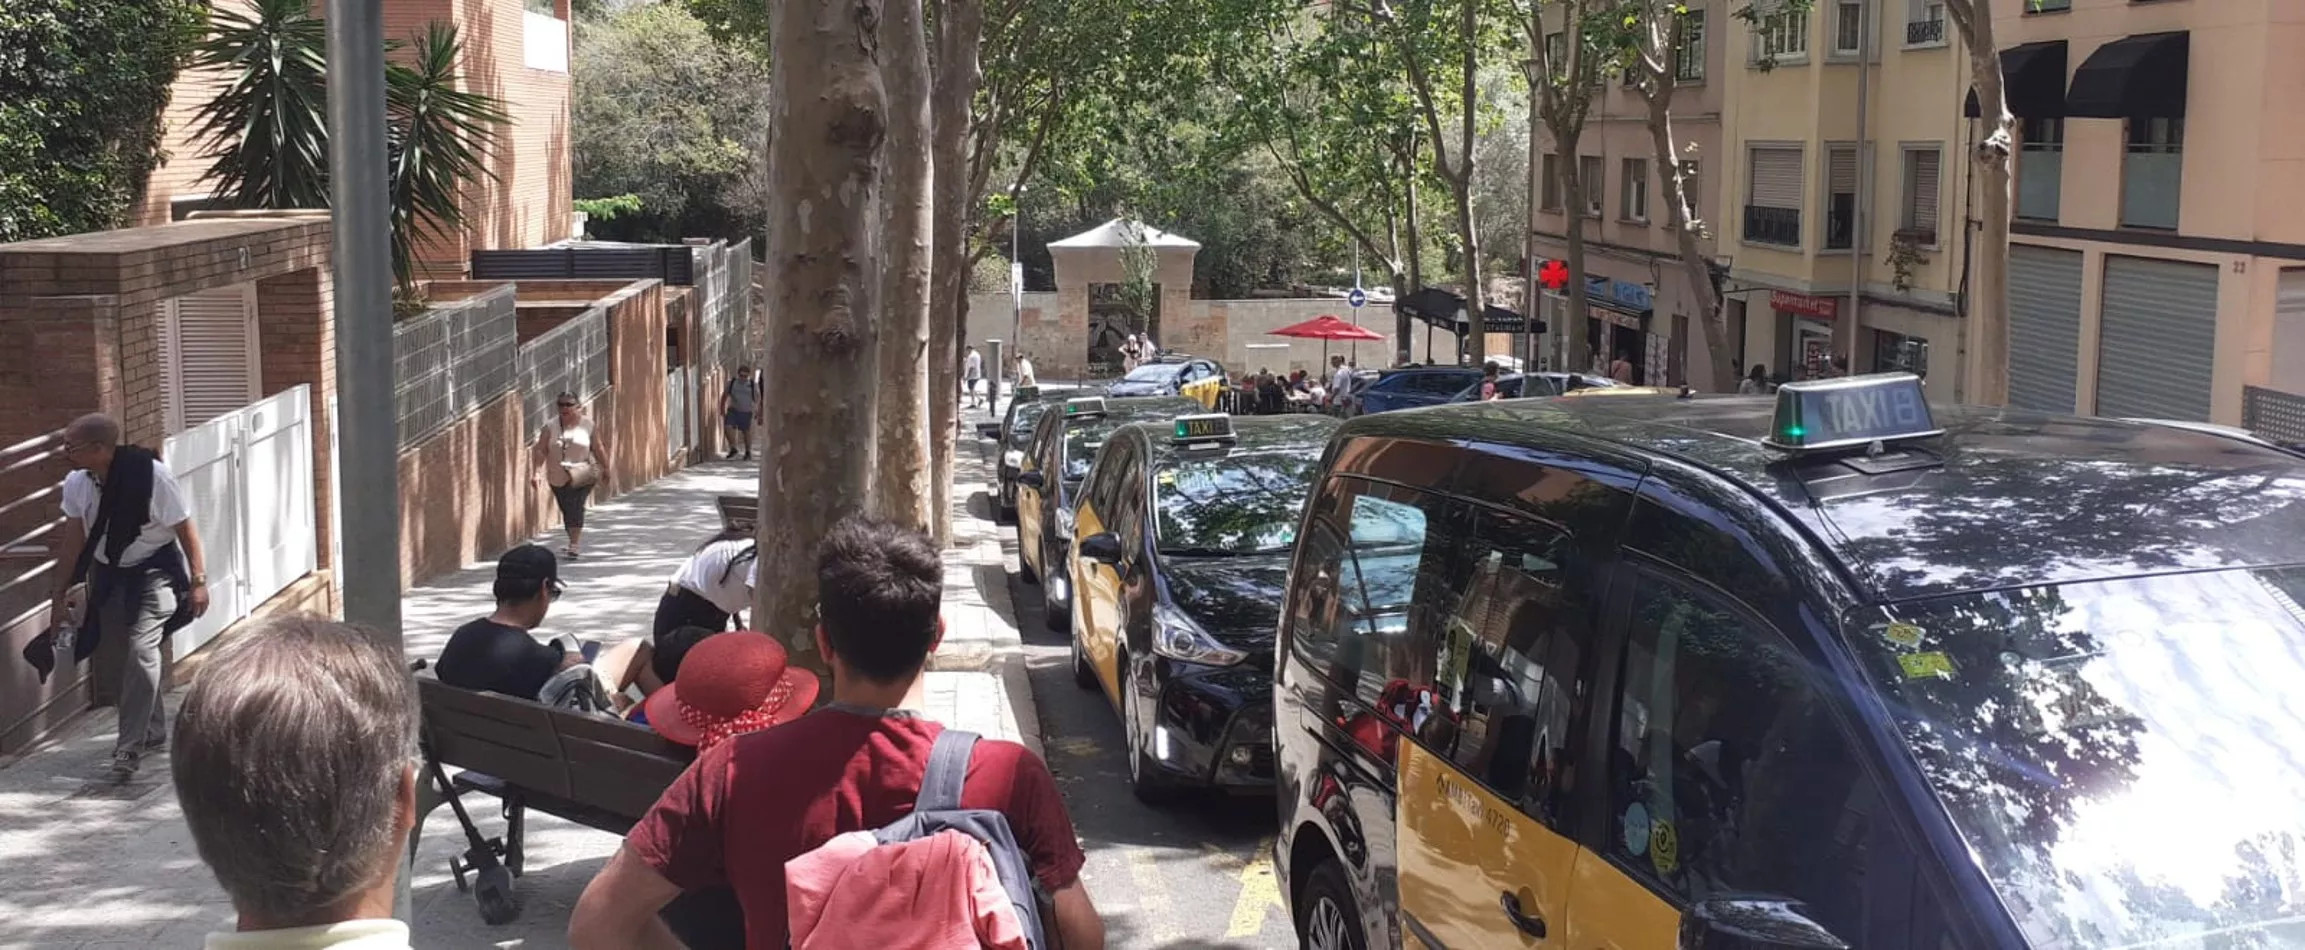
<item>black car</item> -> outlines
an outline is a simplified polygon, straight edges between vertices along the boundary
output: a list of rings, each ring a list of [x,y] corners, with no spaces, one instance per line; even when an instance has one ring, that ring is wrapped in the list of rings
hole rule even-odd
[[[1081,686],[1101,689],[1117,709],[1128,738],[1131,788],[1148,801],[1182,785],[1261,789],[1271,785],[1271,649],[1292,541],[1321,451],[1338,422],[1315,414],[1251,417],[1210,414],[1178,417],[1169,424],[1134,424],[1117,430],[1101,450],[1077,505],[1073,579],[1073,667]]]
[[[1181,397],[1114,399],[1090,396],[1044,404],[1034,439],[1019,462],[1015,483],[1017,541],[1023,580],[1042,585],[1045,611],[1044,621],[1052,630],[1066,630],[1070,618],[1069,579],[1062,566],[1073,537],[1073,506],[1099,446],[1119,427],[1133,421],[1161,421],[1200,410],[1200,403]]]
[[[1382,370],[1374,381],[1358,389],[1355,395],[1356,413],[1361,414],[1376,414],[1395,410],[1442,404],[1450,401],[1468,386],[1477,385],[1482,375],[1481,369],[1452,366],[1413,366]]]
[[[1346,421],[1332,440],[1301,526],[1275,652],[1280,884],[1307,947],[1522,947],[1549,932],[1571,947],[1998,949],[2029,947],[2297,947],[2305,844],[2305,702],[2305,456],[2249,438],[2183,426],[1928,404],[1916,377],[1894,374],[1787,384],[1774,398],[1649,395],[1464,404]]]
[[[1497,383],[1499,398],[1531,398],[1557,396],[1586,389],[1607,388],[1626,388],[1628,385],[1606,377],[1590,374],[1549,372],[1500,374]],[[1477,375],[1472,383],[1450,398],[1448,402],[1469,402],[1480,401],[1481,379]]]
[[[1203,389],[1221,388],[1226,373],[1214,362],[1202,357],[1164,356],[1158,360],[1140,365],[1107,387],[1106,394],[1113,397],[1134,397],[1192,395]],[[1203,384],[1193,390],[1186,389],[1197,383]],[[1210,399],[1201,399],[1204,406],[1210,405]],[[1206,382],[1214,380],[1213,386]]]
[[[1024,387],[1012,397],[1001,422],[979,424],[979,436],[996,440],[1000,454],[997,467],[996,500],[1000,517],[1005,520],[1015,517],[1017,504],[1015,477],[1031,445],[1039,422],[1043,418],[1047,403],[1073,397],[1082,394],[1077,388]]]

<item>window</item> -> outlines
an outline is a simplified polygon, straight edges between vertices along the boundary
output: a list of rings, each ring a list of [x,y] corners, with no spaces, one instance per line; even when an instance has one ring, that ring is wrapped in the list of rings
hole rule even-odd
[[[1864,3],[1859,0],[1838,0],[1835,5],[1834,39],[1833,52],[1837,55],[1852,56],[1859,55],[1864,47]]]
[[[1835,146],[1828,149],[1825,199],[1826,207],[1824,249],[1846,250],[1853,248],[1856,235],[1856,201],[1859,188],[1859,152],[1855,146]]]
[[[1565,32],[1557,31],[1546,35],[1545,44],[1546,66],[1554,75],[1565,75],[1567,71],[1567,63],[1568,51]]]
[[[1916,245],[1928,247],[1936,246],[1939,206],[1941,151],[1937,147],[1906,148],[1903,160],[1903,195],[1899,236]]]
[[[2121,226],[2175,230],[2178,224],[2184,122],[2183,118],[2132,118],[2127,120],[2128,141],[2123,169]]]
[[[1628,221],[1645,223],[1649,220],[1647,162],[1641,159],[1623,159],[1622,164],[1620,207],[1620,217]]]
[[[1705,28],[1705,10],[1692,9],[1679,15],[1676,25],[1677,32],[1674,58],[1676,82],[1699,82],[1705,78],[1706,43]]]
[[[1322,489],[1328,497],[1316,501],[1297,569],[1307,574],[1297,582],[1299,594],[1291,620],[1293,653],[1332,681],[1354,689],[1365,704],[1381,705],[1394,684],[1431,683],[1435,650],[1411,642],[1411,616],[1433,603],[1448,560],[1445,551],[1435,551],[1428,525],[1439,522],[1444,501],[1413,489],[1338,477]],[[1414,723],[1396,720],[1396,727],[1413,727]]]
[[[1909,10],[1904,43],[1908,46],[1940,46],[1946,44],[1946,16],[1944,4],[1939,0],[1909,0]]]
[[[1562,192],[1557,164],[1557,155],[1550,153],[1542,155],[1542,200],[1540,210],[1558,212],[1562,210]]]
[[[1601,216],[1604,206],[1605,181],[1604,172],[1604,160],[1598,156],[1579,156],[1579,186],[1582,190],[1586,217],[1597,218]]]
[[[2021,119],[2021,145],[2017,169],[2017,200],[2016,215],[2021,218],[2052,221],[2058,219],[2060,202],[2064,121],[2060,118]]]
[[[1753,54],[1755,63],[1776,63],[1799,62],[1806,58],[1808,46],[1809,18],[1807,11],[1788,11],[1762,16],[1753,29]]]
[[[1803,155],[1801,147],[1755,147],[1750,150],[1748,197],[1744,211],[1743,230],[1744,240],[1751,243],[1798,247],[1801,243],[1801,224]]]
[[[1583,734],[1579,708],[1591,694],[1588,668],[1593,608],[1583,593],[1597,588],[1584,575],[1585,564],[1569,536],[1550,527],[1480,508],[1463,542],[1464,558],[1445,599],[1451,605],[1440,632],[1433,688],[1437,709],[1418,732],[1419,739],[1501,797],[1549,825],[1561,828],[1570,799],[1574,739]]]
[[[1781,635],[1721,601],[1644,572],[1635,583],[1634,616],[1620,674],[1608,779],[1613,830],[1609,847],[1615,861],[1687,901],[1740,892],[1785,897],[1806,903],[1813,919],[1844,940],[1861,942],[1868,851],[1896,847],[1886,821],[1875,821],[1883,802],[1843,735],[1820,677]]]

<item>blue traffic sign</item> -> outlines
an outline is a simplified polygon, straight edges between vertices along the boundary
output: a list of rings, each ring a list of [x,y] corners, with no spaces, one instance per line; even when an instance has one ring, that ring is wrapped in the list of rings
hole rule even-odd
[[[1347,300],[1350,306],[1357,309],[1363,307],[1367,301],[1367,295],[1363,289],[1355,287],[1348,293]]]

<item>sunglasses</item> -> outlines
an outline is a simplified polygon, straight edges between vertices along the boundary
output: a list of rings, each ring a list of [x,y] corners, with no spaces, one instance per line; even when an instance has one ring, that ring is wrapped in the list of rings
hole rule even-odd
[[[565,409],[570,409],[577,408],[577,404],[569,402],[558,403],[558,408]]]

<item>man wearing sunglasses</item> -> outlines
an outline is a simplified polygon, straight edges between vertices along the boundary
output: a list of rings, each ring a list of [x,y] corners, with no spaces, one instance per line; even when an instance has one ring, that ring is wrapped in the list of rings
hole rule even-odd
[[[540,626],[563,589],[553,552],[539,545],[525,544],[507,551],[498,561],[493,591],[497,606],[492,614],[458,627],[444,647],[434,670],[439,680],[451,686],[536,700],[548,681],[560,671],[590,661],[586,653],[564,649],[556,642],[539,642],[529,631]]]

